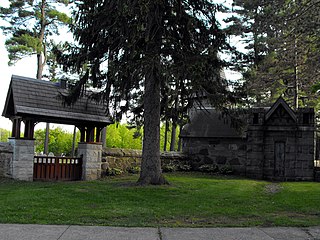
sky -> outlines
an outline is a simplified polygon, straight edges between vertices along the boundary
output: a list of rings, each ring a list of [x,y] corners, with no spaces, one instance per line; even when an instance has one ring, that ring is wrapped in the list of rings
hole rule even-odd
[[[8,64],[8,56],[7,52],[5,48],[5,37],[1,31],[0,40],[0,71],[1,75],[0,82],[0,103],[1,115],[5,104],[7,93],[9,86],[12,74],[35,78],[36,74],[36,68],[35,70],[36,62],[36,57],[26,58],[18,62],[15,66],[9,67]],[[0,128],[4,128],[10,130],[11,130],[12,126],[11,121],[1,116],[0,119]]]
[[[8,66],[8,53],[5,46],[6,37],[0,29],[0,71],[1,75],[0,80],[0,115],[2,115],[3,109],[5,104],[7,93],[10,83],[12,75],[16,75],[33,78],[36,78],[36,55],[29,57],[24,58],[20,60],[13,66]],[[0,127],[11,131],[12,127],[12,124],[10,120],[1,116],[0,119]],[[72,39],[70,34],[66,34],[66,30],[61,36],[57,37],[58,41],[61,40]],[[73,132],[73,126],[65,126],[54,124],[50,126],[55,127],[59,126],[68,131]],[[9,0],[0,0],[0,7],[9,7]],[[42,129],[46,127],[44,123],[37,124],[35,129]]]
[[[1,75],[0,82],[0,111],[1,115],[5,104],[7,93],[11,78],[12,75],[18,75],[32,78],[36,78],[36,55],[29,57],[25,58],[19,61],[13,66],[8,66],[8,54],[6,50],[5,45],[6,35],[5,37],[0,29],[0,71]],[[1,116],[0,119],[0,128],[4,128],[11,131],[12,125],[10,120],[5,118]],[[70,33],[68,34],[65,32],[60,35],[58,41],[68,39],[72,40],[72,37]],[[234,73],[227,71],[226,74],[227,78],[232,79],[239,79],[239,74]],[[8,7],[10,3],[6,0],[1,0],[0,7]],[[71,132],[73,131],[73,127],[69,126],[59,126],[64,129]],[[45,124],[37,124],[36,129],[45,128]],[[229,4],[232,2],[228,0]],[[54,128],[56,125],[53,125]]]

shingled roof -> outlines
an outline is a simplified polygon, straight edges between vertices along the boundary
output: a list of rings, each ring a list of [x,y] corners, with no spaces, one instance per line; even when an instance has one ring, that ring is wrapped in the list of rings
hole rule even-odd
[[[194,110],[192,114],[190,114],[190,122],[184,126],[180,134],[181,138],[218,138],[216,137],[223,138],[240,138],[244,136],[244,135],[231,126],[231,120],[228,116],[222,117],[216,109],[198,109]]]
[[[66,124],[79,125],[88,125],[105,126],[112,123],[111,119],[106,114],[105,107],[85,97],[80,98],[74,105],[70,106],[65,105],[60,95],[68,94],[68,90],[61,88],[59,83],[54,83],[47,81],[13,75],[10,84],[4,109],[2,115],[7,118],[11,118],[17,116],[24,118],[31,118],[39,122],[45,122]]]

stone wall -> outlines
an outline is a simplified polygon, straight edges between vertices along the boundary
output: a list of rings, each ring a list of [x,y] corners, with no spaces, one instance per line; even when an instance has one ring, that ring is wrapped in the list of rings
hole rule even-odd
[[[9,175],[14,179],[26,181],[33,181],[33,173],[34,151],[34,140],[24,139],[16,139],[12,138],[8,140],[10,144],[13,148],[13,156],[12,161],[10,165]]]
[[[102,176],[111,175],[116,175],[128,172],[131,173],[139,173],[140,169],[142,154],[141,150],[124,149],[108,148],[104,148],[102,153],[101,174]],[[160,154],[162,165],[162,169],[165,171],[183,170],[183,168],[190,169],[185,165],[189,166],[188,160],[184,154],[180,152],[164,152]]]
[[[248,130],[247,169],[247,176],[250,177],[261,179],[261,178],[273,180],[313,180],[314,174],[313,168],[315,152],[314,131],[314,127],[290,126],[276,126],[258,127],[250,126]],[[277,160],[277,144],[283,144],[283,156],[283,160]]]
[[[78,155],[83,157],[83,165],[82,176],[83,180],[95,180],[101,177],[101,169],[102,149],[102,144],[96,143],[82,143],[82,142],[78,144]]]
[[[247,137],[247,150],[246,171],[246,176],[257,179],[262,179],[263,177],[264,154],[263,152],[264,150],[264,130],[263,126],[256,126],[250,125],[248,126]]]
[[[142,154],[140,150],[125,149],[111,148],[104,148],[102,153],[101,174],[102,176],[111,175],[116,175],[121,174],[127,172],[138,172],[140,167]]]
[[[12,166],[13,150],[12,146],[8,143],[0,143],[0,177],[12,177]]]
[[[228,169],[236,174],[243,175],[245,174],[246,156],[246,139],[242,138],[183,138],[183,149],[184,153],[190,157],[190,162],[192,170],[196,171],[200,170],[205,167],[210,168],[210,166],[215,169],[216,167],[218,172],[222,169]]]

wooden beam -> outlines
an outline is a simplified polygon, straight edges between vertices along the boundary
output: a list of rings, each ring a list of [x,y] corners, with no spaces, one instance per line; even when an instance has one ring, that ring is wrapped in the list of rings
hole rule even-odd
[[[102,127],[96,127],[96,142],[100,142],[101,141],[100,136],[101,138],[101,133]]]
[[[13,121],[12,133],[11,137],[16,138],[20,138],[21,126],[21,118],[14,118]]]

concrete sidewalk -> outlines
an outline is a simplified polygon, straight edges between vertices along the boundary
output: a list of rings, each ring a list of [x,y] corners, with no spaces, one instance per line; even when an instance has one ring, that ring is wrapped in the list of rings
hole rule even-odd
[[[0,240],[217,240],[251,240],[255,239],[260,240],[270,240],[274,239],[281,240],[295,240],[320,239],[320,227],[298,228],[287,228],[283,227],[273,228],[191,228],[135,228],[113,227],[88,226],[44,225],[31,225],[9,224],[0,224]]]

